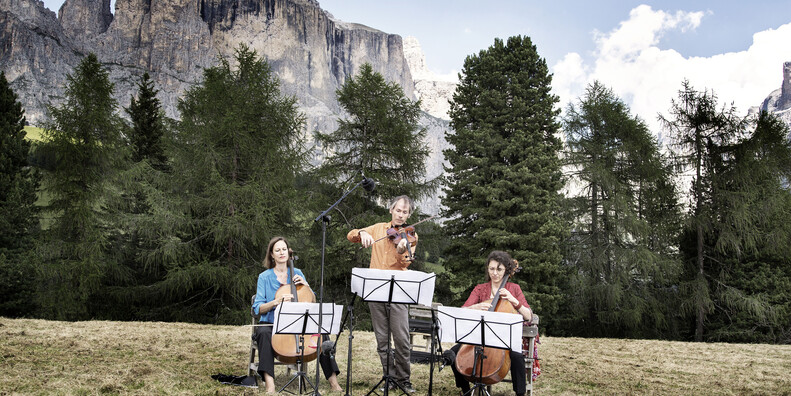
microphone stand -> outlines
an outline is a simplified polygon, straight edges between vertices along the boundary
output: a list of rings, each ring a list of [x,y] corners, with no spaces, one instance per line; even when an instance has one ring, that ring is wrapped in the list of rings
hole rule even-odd
[[[325,262],[326,236],[327,224],[331,221],[331,217],[327,214],[334,208],[353,191],[361,185],[365,184],[364,188],[369,191],[373,191],[374,186],[373,180],[366,178],[363,174],[363,179],[354,186],[351,190],[347,191],[344,195],[328,208],[318,215],[314,222],[321,220],[322,228],[321,264],[320,278],[319,311],[319,320],[318,325],[320,334],[322,331],[322,321],[323,317],[322,313],[323,299],[324,274]],[[316,387],[315,395],[320,396],[320,392],[318,390],[318,386],[320,378],[320,372],[319,368],[320,364],[316,364],[315,382],[317,386]],[[317,356],[320,356],[321,352],[321,343],[318,345]]]

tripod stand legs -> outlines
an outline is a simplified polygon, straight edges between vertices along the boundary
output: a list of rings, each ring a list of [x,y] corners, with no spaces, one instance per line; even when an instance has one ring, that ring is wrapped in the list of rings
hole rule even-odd
[[[372,320],[377,338],[377,347],[384,372],[382,379],[369,391],[367,395],[374,393],[383,384],[382,389],[385,395],[389,395],[390,389],[397,389],[407,395],[409,383],[402,383],[398,380],[409,381],[409,356],[398,355],[394,347],[409,350],[407,346],[398,344],[400,339],[408,339],[408,332],[398,337],[393,333],[391,325],[395,326],[397,331],[399,326],[406,323],[408,319],[398,320],[401,311],[407,317],[407,307],[401,304],[379,303],[369,303],[372,315]],[[393,343],[389,342],[392,335]],[[393,324],[389,321],[393,317]],[[386,350],[379,349],[386,346]],[[407,367],[403,367],[405,360]],[[376,325],[380,326],[377,332]]]
[[[279,393],[283,392],[287,388],[295,381],[298,381],[298,391],[297,395],[303,395],[309,388],[312,392],[312,394],[318,393],[318,389],[310,380],[307,375],[304,367],[304,363],[300,362],[297,362],[297,373],[277,392]],[[296,393],[286,391],[289,393],[294,394]]]
[[[486,385],[482,383],[476,383],[471,389],[463,394],[463,396],[491,396],[487,389]]]

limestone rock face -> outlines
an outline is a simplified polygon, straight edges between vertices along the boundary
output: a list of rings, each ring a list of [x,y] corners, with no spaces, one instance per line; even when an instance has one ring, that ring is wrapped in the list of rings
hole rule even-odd
[[[43,121],[46,113],[45,104],[58,103],[62,96],[66,73],[70,72],[82,56],[70,50],[72,44],[63,31],[54,12],[47,9],[41,1],[29,0],[0,0],[0,66],[25,109],[28,122],[35,123]]]
[[[313,0],[116,0],[114,16],[109,13],[110,0],[69,0],[61,7],[59,20],[37,0],[0,0],[0,17],[4,23],[0,37],[0,67],[8,74],[11,85],[22,96],[30,98],[24,102],[28,120],[34,124],[46,120],[46,104],[58,105],[56,98],[62,97],[65,78],[88,52],[93,52],[108,69],[120,104],[126,107],[140,77],[147,70],[160,91],[160,98],[167,116],[177,118],[176,102],[186,89],[200,81],[203,69],[217,64],[220,57],[231,58],[238,43],[244,43],[268,59],[274,72],[281,79],[283,91],[296,97],[307,113],[309,125],[331,126],[324,121],[339,112],[334,91],[364,63],[368,62],[387,79],[399,83],[413,100],[414,83],[404,57],[401,37],[360,25],[337,21]],[[36,67],[40,73],[30,73]]]
[[[448,112],[450,108],[449,102],[455,90],[457,82],[440,79],[426,67],[425,56],[417,39],[413,37],[406,37],[404,40],[404,52],[411,71],[415,84],[415,96],[421,100],[421,108],[428,113],[435,117],[442,119],[449,120]]]
[[[177,102],[187,89],[200,82],[204,69],[218,64],[221,58],[232,59],[234,49],[242,42],[265,57],[280,80],[282,92],[296,97],[301,110],[306,116],[306,136],[317,130],[327,132],[337,128],[341,111],[334,92],[366,62],[389,81],[399,84],[413,101],[418,93],[428,103],[446,101],[428,90],[416,90],[401,37],[358,24],[343,22],[321,9],[316,0],[116,0],[114,14],[110,13],[110,0],[67,0],[60,9],[58,17],[38,0],[0,0],[0,66],[24,106],[28,123],[42,125],[49,120],[47,106],[57,106],[62,103],[67,76],[88,52],[93,52],[108,71],[115,86],[115,98],[121,107],[127,107],[142,74],[148,72],[159,91],[158,95],[167,117],[178,118]],[[426,127],[432,153],[427,165],[429,178],[442,174],[442,149],[446,148],[447,110],[426,107],[434,116],[425,113],[420,124]],[[425,212],[436,213],[440,199],[433,197],[419,203]],[[315,164],[323,159],[317,151],[311,159]]]
[[[106,31],[113,19],[113,15],[110,11],[110,0],[66,0],[59,11],[59,19],[64,32],[71,37],[78,38],[82,36],[93,37]]]
[[[752,114],[760,110],[764,110],[768,112],[773,113],[786,122],[791,129],[791,62],[785,62],[783,65],[783,80],[780,88],[772,92],[757,109],[751,111]]]

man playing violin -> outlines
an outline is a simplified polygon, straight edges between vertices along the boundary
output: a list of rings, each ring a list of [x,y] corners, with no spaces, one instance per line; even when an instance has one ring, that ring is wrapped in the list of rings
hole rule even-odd
[[[347,235],[347,239],[353,243],[359,243],[364,247],[372,246],[370,268],[388,270],[406,270],[413,260],[409,254],[416,245],[418,237],[412,228],[408,236],[401,233],[404,224],[414,210],[414,203],[406,194],[393,199],[389,207],[392,221],[375,224],[361,229],[353,229]],[[389,322],[385,303],[369,302],[373,327],[377,342],[377,349],[383,369],[383,373],[387,372],[388,364],[390,374],[399,384],[402,388],[410,393],[415,391],[410,381],[410,346],[408,321],[408,306],[403,304],[391,304]],[[394,356],[392,359],[387,359],[388,339],[388,323],[390,323],[390,331],[392,335]],[[387,238],[388,234],[392,236],[400,235],[407,236],[400,238],[396,244],[394,238]],[[373,243],[381,238],[384,240]]]

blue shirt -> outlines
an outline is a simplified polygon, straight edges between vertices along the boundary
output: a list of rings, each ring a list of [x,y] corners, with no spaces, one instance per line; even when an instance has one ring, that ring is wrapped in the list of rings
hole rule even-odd
[[[274,300],[277,290],[282,286],[278,279],[273,269],[268,269],[260,274],[258,278],[256,296],[253,305],[253,309],[256,314],[259,314],[260,305]],[[260,322],[273,323],[275,308],[260,317]],[[300,269],[294,268],[295,275],[298,275],[307,281]],[[287,279],[287,284],[293,283],[292,282],[293,275]]]

